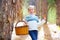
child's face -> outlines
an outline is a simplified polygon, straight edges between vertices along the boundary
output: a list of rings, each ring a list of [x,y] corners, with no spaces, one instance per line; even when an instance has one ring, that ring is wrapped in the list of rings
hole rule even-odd
[[[34,13],[34,9],[33,8],[29,8],[28,11],[31,15],[32,14]]]

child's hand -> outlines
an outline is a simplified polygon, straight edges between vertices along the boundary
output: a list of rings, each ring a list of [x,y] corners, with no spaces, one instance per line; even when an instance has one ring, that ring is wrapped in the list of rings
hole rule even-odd
[[[41,22],[42,25],[47,22],[43,19]]]

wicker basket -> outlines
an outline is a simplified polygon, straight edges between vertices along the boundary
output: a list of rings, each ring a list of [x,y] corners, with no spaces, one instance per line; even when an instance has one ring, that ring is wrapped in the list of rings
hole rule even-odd
[[[29,32],[28,32],[28,25],[19,26],[19,27],[17,27],[17,24],[15,28],[16,35],[27,35]],[[17,23],[18,24],[18,23]]]

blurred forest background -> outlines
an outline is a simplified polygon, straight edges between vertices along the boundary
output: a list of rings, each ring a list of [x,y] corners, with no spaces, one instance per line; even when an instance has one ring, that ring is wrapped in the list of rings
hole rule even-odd
[[[42,18],[46,18],[46,24],[48,22],[52,24],[56,24],[60,26],[60,0],[0,0],[0,40],[2,39],[5,40],[11,40],[11,36],[13,29],[13,23],[19,21],[20,20],[21,21],[27,14],[28,16],[28,10],[27,9],[29,5],[35,5],[36,7],[36,14],[39,18],[44,19]]]

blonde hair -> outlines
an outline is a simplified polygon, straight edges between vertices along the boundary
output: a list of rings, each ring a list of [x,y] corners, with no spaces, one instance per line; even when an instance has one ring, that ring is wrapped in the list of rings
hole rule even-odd
[[[33,5],[29,5],[28,7],[28,11],[30,8],[34,9],[34,13],[36,13],[36,7]]]
[[[30,5],[29,4],[28,9],[30,8],[35,9],[35,6],[34,5]]]

